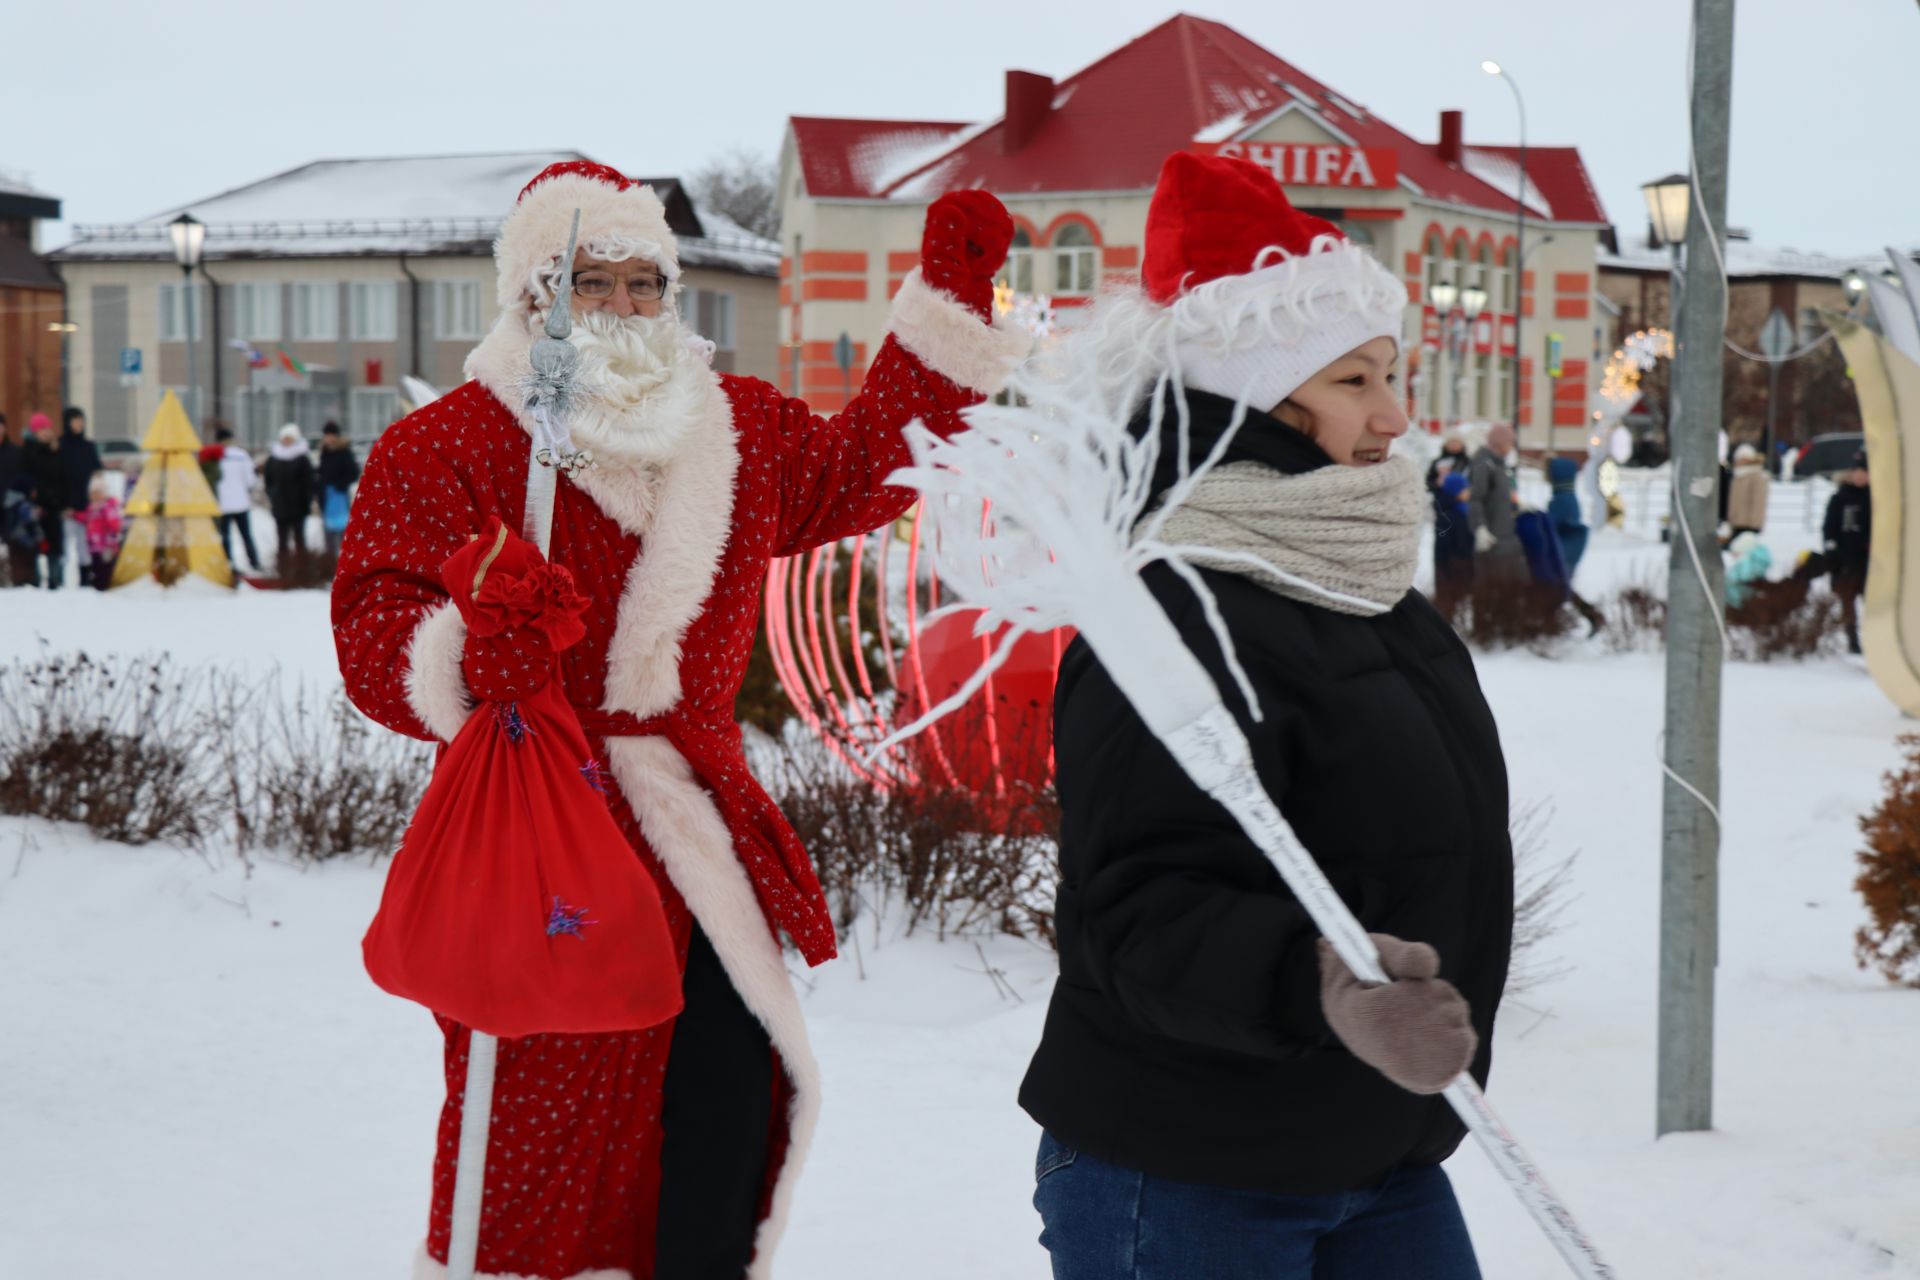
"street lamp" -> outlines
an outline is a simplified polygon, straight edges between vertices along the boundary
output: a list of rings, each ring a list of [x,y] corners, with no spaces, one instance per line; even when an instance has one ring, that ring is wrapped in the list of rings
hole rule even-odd
[[[1459,419],[1460,384],[1463,380],[1464,345],[1467,333],[1473,321],[1484,311],[1488,301],[1488,293],[1484,288],[1474,285],[1463,287],[1452,281],[1438,281],[1429,288],[1428,296],[1441,320],[1442,331],[1441,344],[1452,366],[1449,379],[1451,403],[1448,419],[1449,426]]]
[[[1519,137],[1518,180],[1516,188],[1516,231],[1514,291],[1515,366],[1514,373],[1515,394],[1512,428],[1518,441],[1521,422],[1521,398],[1519,392],[1518,366],[1521,352],[1525,349],[1522,340],[1522,313],[1521,298],[1523,281],[1525,196],[1526,184],[1527,135],[1524,99],[1515,79],[1496,61],[1485,60],[1480,64],[1484,73],[1504,79],[1514,94],[1519,118]],[[1551,417],[1549,413],[1548,444],[1551,452]]]
[[[194,338],[198,317],[193,288],[192,275],[201,260],[206,230],[205,225],[188,213],[184,212],[167,225],[176,261],[183,271],[182,309],[187,343],[187,385],[193,406],[193,417],[198,418],[198,404]]]
[[[63,406],[71,404],[72,400],[70,392],[68,335],[78,330],[78,324],[68,321],[56,321],[47,323],[48,332],[60,334],[60,375],[61,379],[60,398]]]
[[[1690,203],[1691,183],[1685,174],[1674,174],[1641,185],[1648,208],[1650,223],[1657,245],[1671,246],[1676,253],[1685,242]]]

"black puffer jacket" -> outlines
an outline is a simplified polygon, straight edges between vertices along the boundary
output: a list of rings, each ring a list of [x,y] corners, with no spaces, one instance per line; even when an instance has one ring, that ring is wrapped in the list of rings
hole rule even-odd
[[[1055,701],[1057,776],[1063,816],[1057,926],[1061,969],[1041,1044],[1021,1090],[1021,1105],[1064,1144],[1113,1163],[1171,1179],[1280,1193],[1327,1194],[1370,1186],[1395,1165],[1440,1162],[1464,1134],[1444,1100],[1407,1093],[1343,1050],[1319,1007],[1316,931],[1269,863],[1219,805],[1197,789],[1140,719],[1082,640],[1064,655]],[[1511,943],[1513,886],[1506,775],[1497,733],[1465,646],[1420,594],[1411,591],[1389,615],[1359,618],[1292,601],[1236,575],[1205,573],[1265,712],[1253,723],[1193,594],[1168,570],[1156,566],[1144,578],[1241,720],[1268,791],[1366,929],[1430,943],[1471,1007],[1482,1044],[1471,1071],[1484,1083]],[[1312,441],[1255,412],[1225,460],[1257,460],[1294,474],[1331,463]],[[1194,393],[1196,456],[1216,437],[1227,402]]]

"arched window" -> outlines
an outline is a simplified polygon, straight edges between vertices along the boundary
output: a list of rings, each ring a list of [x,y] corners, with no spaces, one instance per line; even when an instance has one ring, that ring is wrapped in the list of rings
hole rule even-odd
[[[997,282],[1007,285],[1015,294],[1032,294],[1034,290],[1033,272],[1034,258],[1032,239],[1024,228],[1016,227],[1005,262]]]
[[[1054,293],[1065,295],[1090,295],[1095,289],[1097,252],[1091,233],[1085,225],[1078,222],[1068,222],[1054,235]]]

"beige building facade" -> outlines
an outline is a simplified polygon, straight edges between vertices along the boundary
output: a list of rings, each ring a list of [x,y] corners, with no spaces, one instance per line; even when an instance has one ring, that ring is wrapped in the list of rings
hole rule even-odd
[[[463,361],[497,317],[492,240],[519,187],[552,161],[579,158],[574,152],[323,162],[186,208],[208,226],[203,261],[189,288],[164,229],[178,211],[127,226],[81,226],[77,240],[53,254],[65,279],[69,317],[77,326],[67,354],[70,387],[98,439],[138,439],[169,389],[179,395],[197,426],[224,421],[249,448],[264,448],[288,421],[313,438],[325,421],[337,421],[357,443],[368,443],[413,405],[418,383],[441,393],[464,381]],[[777,251],[772,244],[698,210],[674,180],[655,180],[681,245],[681,317],[716,345],[715,368],[769,378],[776,374]],[[395,210],[419,206],[422,188],[455,212],[443,217],[386,217],[359,192],[373,190]]]

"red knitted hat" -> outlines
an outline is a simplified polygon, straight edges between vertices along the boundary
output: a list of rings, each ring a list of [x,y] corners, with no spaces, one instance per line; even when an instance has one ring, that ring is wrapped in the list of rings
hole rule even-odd
[[[1295,210],[1270,171],[1247,161],[1177,152],[1166,159],[1148,212],[1142,280],[1149,297],[1166,305],[1195,285],[1254,270],[1266,250],[1277,248],[1289,256],[1306,256],[1318,235],[1345,239],[1331,222]]]
[[[1185,385],[1269,409],[1334,360],[1377,336],[1401,338],[1407,297],[1405,286],[1364,248],[1351,244],[1333,223],[1295,210],[1273,174],[1249,161],[1175,152],[1165,161],[1148,213],[1141,283],[1148,299],[1169,309],[1176,321],[1176,356]]]

